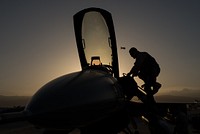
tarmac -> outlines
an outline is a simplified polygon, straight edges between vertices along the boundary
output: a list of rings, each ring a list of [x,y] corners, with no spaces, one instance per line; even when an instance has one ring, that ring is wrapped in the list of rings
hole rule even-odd
[[[19,122],[5,124],[1,124],[0,127],[0,134],[43,134],[44,130],[45,129],[38,129],[33,126],[33,125],[28,122],[24,121]],[[148,130],[148,126],[146,126],[146,125],[142,123],[141,125],[141,122],[138,126],[138,131],[139,129],[140,134],[150,134]],[[80,130],[78,129],[76,129],[69,133],[70,134],[80,134]],[[126,134],[123,132],[119,132],[121,133],[117,133],[120,134]],[[133,127],[132,129],[130,125],[131,130],[134,132]]]
[[[5,124],[1,124],[0,127],[0,134],[43,134],[44,130],[45,129],[39,129],[34,127],[33,125],[26,121],[22,121],[20,122],[11,123]],[[147,124],[146,124],[143,122],[137,122],[137,128],[138,126],[137,130],[139,131],[139,134],[150,134]],[[200,131],[191,129],[191,126],[190,129],[189,134],[200,134]],[[74,129],[73,131],[68,134],[81,134],[79,129]],[[133,130],[133,128],[129,123],[129,127],[134,134],[135,130],[134,128]],[[117,133],[120,134],[126,134],[123,132],[119,132],[121,133]],[[173,129],[172,126],[171,129]]]

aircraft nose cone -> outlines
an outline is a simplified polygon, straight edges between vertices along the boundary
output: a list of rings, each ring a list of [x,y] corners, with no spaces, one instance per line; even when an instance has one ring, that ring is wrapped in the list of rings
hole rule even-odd
[[[69,89],[66,89],[66,88],[70,82],[71,81],[79,74],[77,73],[73,73],[71,74],[62,76],[56,79],[51,81],[42,87],[34,94],[32,98],[28,104],[25,109],[28,111],[29,111],[34,114],[38,114],[45,113],[45,112],[54,110],[55,108],[59,108],[59,106],[63,106],[63,105],[65,102],[67,96],[68,95],[64,93]]]

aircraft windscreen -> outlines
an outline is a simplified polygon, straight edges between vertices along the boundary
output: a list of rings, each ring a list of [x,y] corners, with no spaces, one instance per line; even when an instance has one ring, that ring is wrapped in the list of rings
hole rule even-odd
[[[110,37],[108,28],[106,23],[103,17],[99,12],[93,11],[85,14],[84,17],[82,25],[82,41],[86,58],[87,62],[89,65],[94,64],[90,61],[94,58],[95,60],[99,60],[103,65],[111,65],[112,63],[112,51],[110,41]],[[100,64],[96,62],[95,62],[95,64]]]

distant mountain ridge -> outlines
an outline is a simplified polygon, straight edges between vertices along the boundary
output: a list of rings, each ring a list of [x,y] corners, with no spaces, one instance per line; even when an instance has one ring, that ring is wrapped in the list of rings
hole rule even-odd
[[[168,102],[177,102],[186,103],[190,102],[190,103],[195,101],[196,100],[200,100],[200,89],[191,89],[185,88],[181,90],[173,90],[166,92],[163,94],[159,94],[159,93],[155,95],[155,99],[159,102],[159,101],[163,102],[167,101]]]
[[[0,95],[0,107],[9,107],[20,106],[24,106],[28,103],[31,98],[31,96],[6,96]],[[192,103],[196,100],[200,100],[200,95],[197,99],[197,97],[188,97],[184,96],[168,95],[158,95],[160,96],[155,96],[155,98],[156,102],[165,103]]]
[[[200,100],[200,97],[196,98],[198,97],[193,97],[183,96],[169,95],[161,95],[153,97],[155,98],[156,102],[169,103],[192,103],[196,100]]]
[[[190,96],[195,97],[199,97],[200,95],[200,89],[196,90],[198,89],[194,90],[196,89],[191,89],[185,88],[183,89],[178,91],[176,90],[170,92],[170,95],[181,96],[189,96],[192,97]]]
[[[31,96],[6,96],[0,95],[0,107],[6,107],[21,106],[25,106],[28,102],[30,100]]]

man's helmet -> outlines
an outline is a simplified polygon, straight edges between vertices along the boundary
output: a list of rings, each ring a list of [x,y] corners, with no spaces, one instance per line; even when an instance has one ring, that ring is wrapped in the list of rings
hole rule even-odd
[[[129,51],[130,54],[134,59],[138,53],[138,50],[134,47],[132,47]]]

